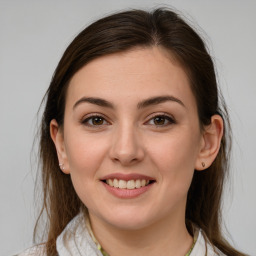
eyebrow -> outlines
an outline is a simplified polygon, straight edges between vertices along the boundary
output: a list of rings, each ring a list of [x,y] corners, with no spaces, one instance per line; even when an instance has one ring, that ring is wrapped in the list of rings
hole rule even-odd
[[[114,108],[113,104],[105,100],[100,98],[88,97],[83,97],[80,99],[74,104],[73,109],[75,109],[79,104],[84,103],[89,103],[103,107],[112,108],[112,109]]]
[[[147,107],[153,105],[155,105],[167,102],[168,101],[170,101],[178,103],[184,107],[185,107],[184,103],[179,99],[173,96],[156,96],[158,97],[154,97],[141,101],[143,102],[138,103],[137,108],[139,109]]]
[[[142,101],[137,104],[137,108],[139,109],[149,107],[147,106],[155,105],[167,102],[168,101],[170,101],[178,103],[184,107],[185,107],[184,103],[179,99],[173,96],[156,96],[158,97],[153,97]],[[79,105],[82,103],[88,103],[103,107],[114,109],[114,105],[108,101],[101,98],[89,97],[83,97],[80,99],[74,104],[73,109],[74,109]]]

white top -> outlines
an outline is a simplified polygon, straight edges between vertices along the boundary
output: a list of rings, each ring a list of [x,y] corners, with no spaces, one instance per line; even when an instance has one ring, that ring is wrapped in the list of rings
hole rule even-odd
[[[79,214],[69,223],[57,239],[56,244],[58,256],[103,256],[93,240],[90,235],[86,224],[85,219],[83,214]],[[205,240],[201,230],[199,230],[198,238],[190,256],[226,256],[215,248],[215,253],[212,246],[208,243]],[[44,245],[40,245],[31,248],[22,253],[16,256],[45,256]],[[205,251],[207,246],[207,252]]]

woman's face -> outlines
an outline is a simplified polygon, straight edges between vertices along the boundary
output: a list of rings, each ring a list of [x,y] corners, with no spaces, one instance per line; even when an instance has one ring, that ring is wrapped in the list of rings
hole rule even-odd
[[[63,130],[59,129],[57,133],[57,147],[59,154],[59,159],[64,165],[64,172],[70,174],[76,192],[81,200],[86,206],[92,219],[96,219],[122,229],[136,229],[143,228],[161,221],[175,220],[184,222],[186,199],[194,170],[199,160],[199,153],[202,146],[202,135],[200,131],[196,103],[190,88],[188,78],[181,66],[169,57],[166,51],[160,48],[135,49],[127,52],[114,54],[98,58],[85,66],[75,74],[70,83],[67,93]]]

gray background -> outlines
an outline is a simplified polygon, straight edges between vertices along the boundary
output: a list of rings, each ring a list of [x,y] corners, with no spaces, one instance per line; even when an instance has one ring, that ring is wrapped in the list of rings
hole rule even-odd
[[[0,194],[1,205],[0,214],[0,255],[11,255],[31,245],[32,231],[36,214],[36,209],[33,203],[33,187],[36,171],[36,150],[31,152],[37,124],[37,112],[40,102],[49,83],[53,72],[64,50],[76,34],[89,23],[105,14],[128,7],[146,8],[165,4],[176,8],[182,12],[195,26],[200,28],[204,37],[208,43],[211,53],[214,57],[218,71],[218,78],[229,108],[233,127],[234,140],[231,181],[233,185],[228,187],[226,191],[224,205],[224,220],[230,234],[229,239],[236,247],[251,255],[256,255],[256,188],[255,184],[256,178],[255,158],[256,148],[256,73],[255,69],[256,51],[256,1],[241,1],[229,0],[223,1],[189,0],[179,1],[113,0],[103,1],[97,0],[63,1],[57,0],[31,1],[27,0],[7,1],[0,0],[0,160],[1,165]]]

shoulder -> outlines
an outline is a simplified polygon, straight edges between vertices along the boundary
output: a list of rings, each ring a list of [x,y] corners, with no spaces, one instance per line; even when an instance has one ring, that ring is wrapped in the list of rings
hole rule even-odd
[[[56,246],[58,254],[62,256],[67,255],[81,255],[81,252],[83,252],[83,255],[90,256],[102,256],[101,252],[91,237],[88,225],[89,225],[88,220],[84,213],[82,211],[70,222],[58,237],[56,242]]]
[[[41,245],[37,245],[27,249],[21,253],[14,255],[15,256],[46,256],[45,248],[43,244]]]
[[[190,256],[206,256],[204,255],[211,256],[227,256],[211,244],[209,242],[205,234],[200,230],[199,231],[197,241],[192,251]]]

